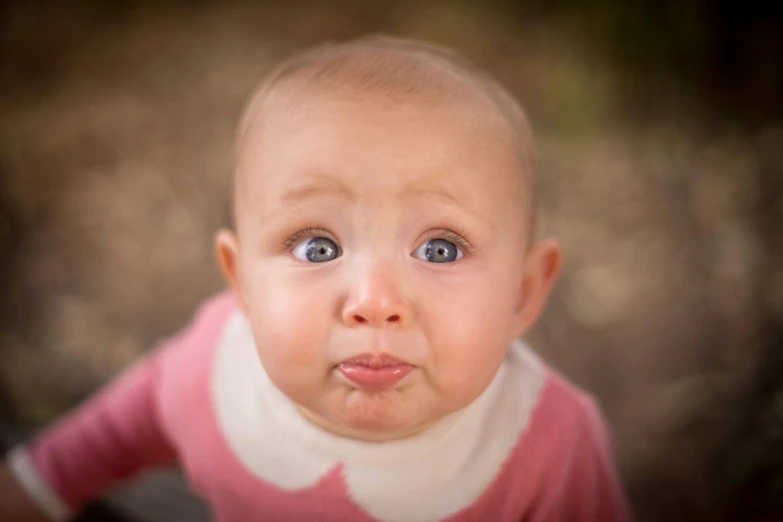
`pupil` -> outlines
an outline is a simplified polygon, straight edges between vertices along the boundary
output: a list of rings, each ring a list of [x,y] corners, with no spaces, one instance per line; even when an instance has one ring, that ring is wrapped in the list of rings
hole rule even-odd
[[[312,239],[307,246],[306,251],[307,259],[313,262],[323,262],[330,261],[336,257],[338,257],[337,248],[333,241],[326,238],[321,237]]]
[[[426,246],[425,255],[428,260],[435,263],[446,263],[454,261],[456,258],[458,253],[455,245],[449,241],[442,239],[431,240]]]

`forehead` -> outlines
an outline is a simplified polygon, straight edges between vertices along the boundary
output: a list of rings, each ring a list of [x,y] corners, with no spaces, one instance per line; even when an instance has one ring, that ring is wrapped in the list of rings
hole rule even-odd
[[[438,191],[469,205],[479,199],[503,198],[518,190],[520,164],[512,133],[506,121],[486,104],[426,97],[404,98],[366,93],[361,96],[340,97],[330,93],[307,94],[284,92],[269,97],[241,147],[238,167],[244,188],[237,195],[252,196],[254,203],[274,203],[293,191],[314,191],[343,185],[356,195],[371,197],[390,196],[400,192]]]

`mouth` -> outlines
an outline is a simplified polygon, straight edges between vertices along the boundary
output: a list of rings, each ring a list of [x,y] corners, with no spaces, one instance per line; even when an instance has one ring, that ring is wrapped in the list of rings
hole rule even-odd
[[[384,354],[362,354],[337,364],[337,370],[353,384],[365,391],[372,392],[380,392],[392,388],[416,368],[412,365],[394,357]]]

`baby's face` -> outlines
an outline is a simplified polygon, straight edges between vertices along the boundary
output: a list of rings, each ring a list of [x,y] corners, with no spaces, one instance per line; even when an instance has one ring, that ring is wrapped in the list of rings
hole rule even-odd
[[[484,390],[498,370],[509,342],[525,328],[523,276],[528,245],[519,164],[508,130],[501,121],[490,121],[475,109],[392,103],[375,96],[349,101],[319,96],[297,101],[296,106],[267,110],[245,139],[239,158],[238,231],[235,247],[236,287],[252,326],[260,359],[271,380],[313,420],[330,430],[358,438],[381,439],[405,436],[470,403]]]

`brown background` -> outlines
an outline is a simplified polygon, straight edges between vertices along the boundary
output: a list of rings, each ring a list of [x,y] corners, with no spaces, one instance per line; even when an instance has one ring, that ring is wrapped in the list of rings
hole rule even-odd
[[[50,421],[187,320],[200,299],[223,287],[212,254],[212,232],[229,221],[230,150],[233,130],[246,97],[271,64],[292,51],[312,43],[376,32],[422,37],[455,48],[493,73],[525,103],[538,134],[542,208],[541,233],[559,237],[566,252],[565,272],[546,315],[529,339],[548,360],[599,398],[616,437],[619,463],[640,520],[748,520],[783,509],[783,238],[783,134],[781,10],[759,2],[621,3],[402,2],[382,5],[344,0],[333,2],[37,2],[0,7],[0,399],[0,424],[35,425]]]

